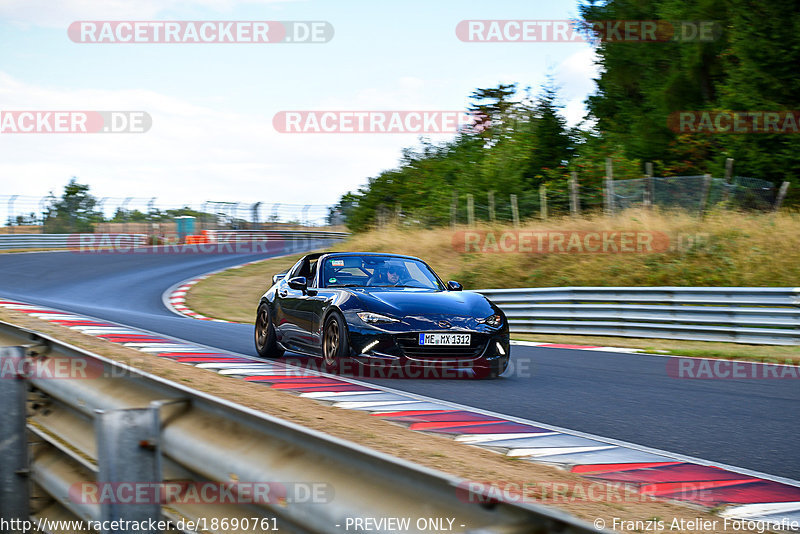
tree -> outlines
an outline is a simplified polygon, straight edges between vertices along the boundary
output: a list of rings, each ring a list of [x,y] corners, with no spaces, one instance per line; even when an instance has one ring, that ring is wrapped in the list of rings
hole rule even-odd
[[[79,233],[92,232],[94,223],[101,222],[103,218],[101,213],[95,210],[98,201],[90,194],[88,185],[78,183],[74,176],[65,187],[61,198],[52,205],[44,215],[44,228],[46,233],[65,233],[74,232]]]
[[[470,95],[472,102],[469,109],[474,121],[473,130],[484,137],[495,137],[502,133],[502,127],[508,125],[514,105],[512,98],[516,93],[516,84],[500,84],[494,88],[479,88]]]
[[[531,143],[531,151],[524,177],[527,184],[536,188],[541,182],[535,178],[545,169],[553,169],[566,165],[573,156],[573,142],[565,119],[559,112],[556,89],[551,79],[543,88],[542,93],[534,105],[530,119]]]

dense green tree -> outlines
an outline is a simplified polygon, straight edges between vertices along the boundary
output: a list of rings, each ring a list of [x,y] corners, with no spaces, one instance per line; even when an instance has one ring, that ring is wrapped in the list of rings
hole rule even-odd
[[[92,232],[94,224],[102,221],[102,214],[96,210],[97,199],[89,193],[90,186],[78,183],[74,176],[65,187],[61,198],[54,202],[45,214],[44,219],[44,230],[49,233]]]

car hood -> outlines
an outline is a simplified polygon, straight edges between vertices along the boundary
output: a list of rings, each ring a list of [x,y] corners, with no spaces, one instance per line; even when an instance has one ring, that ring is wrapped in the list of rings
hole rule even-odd
[[[485,297],[477,293],[458,291],[444,291],[410,288],[397,289],[377,288],[362,288],[351,292],[362,301],[365,310],[377,312],[399,317],[412,316],[450,315],[454,316],[483,318],[495,313],[493,308]]]

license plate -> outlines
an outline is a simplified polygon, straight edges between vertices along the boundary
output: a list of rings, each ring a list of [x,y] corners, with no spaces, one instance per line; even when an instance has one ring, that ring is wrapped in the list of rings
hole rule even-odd
[[[419,336],[419,345],[470,345],[471,338],[471,334],[445,333],[421,333]]]

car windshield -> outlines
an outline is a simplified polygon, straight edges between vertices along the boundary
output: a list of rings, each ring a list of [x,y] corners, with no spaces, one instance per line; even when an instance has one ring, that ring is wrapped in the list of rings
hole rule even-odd
[[[338,287],[404,287],[440,290],[444,289],[440,281],[427,265],[421,261],[407,258],[388,256],[366,255],[362,256],[343,256],[326,258],[322,267],[321,280],[325,287],[331,288]]]

